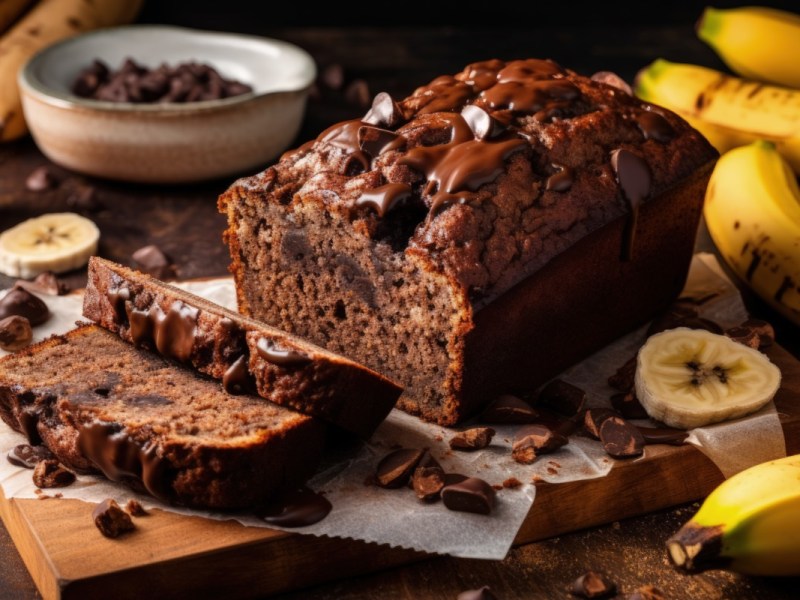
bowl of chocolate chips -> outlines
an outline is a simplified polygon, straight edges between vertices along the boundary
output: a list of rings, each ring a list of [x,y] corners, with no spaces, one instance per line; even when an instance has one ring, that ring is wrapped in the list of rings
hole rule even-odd
[[[289,43],[268,38],[159,26],[136,25],[94,31],[53,45],[36,54],[20,72],[19,81],[26,121],[38,146],[53,162],[75,171],[104,178],[143,183],[184,183],[218,178],[258,170],[285,150],[297,135],[303,116],[308,93],[317,71],[313,60],[305,51]]]

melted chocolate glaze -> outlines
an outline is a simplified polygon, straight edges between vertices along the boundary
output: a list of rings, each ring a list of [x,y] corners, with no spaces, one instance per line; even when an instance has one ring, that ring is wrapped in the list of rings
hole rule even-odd
[[[302,352],[290,349],[286,349],[276,345],[273,341],[266,338],[260,338],[257,343],[256,348],[257,352],[261,358],[273,364],[283,366],[299,366],[311,362],[311,357]]]
[[[133,308],[130,304],[126,304],[131,336],[135,345],[149,345],[155,349],[164,356],[182,362],[188,362],[197,338],[197,323],[198,309],[187,305],[180,301],[174,301],[165,314],[158,305],[154,304],[146,311]]]
[[[364,193],[356,201],[356,206],[366,206],[372,209],[381,217],[396,207],[403,201],[411,196],[412,189],[408,184],[398,183],[389,183]]]
[[[641,157],[625,149],[617,149],[611,153],[611,165],[615,172],[624,197],[628,204],[630,212],[628,221],[626,225],[623,243],[622,259],[626,261],[631,260],[639,209],[640,205],[650,192],[652,176],[648,165]]]
[[[547,178],[545,188],[548,191],[552,191],[563,192],[568,190],[572,186],[574,179],[574,172],[570,167],[554,164],[553,167],[557,169],[557,172]]]
[[[307,488],[303,488],[288,493],[276,501],[258,509],[255,514],[267,523],[282,527],[291,528],[308,526],[323,520],[330,512],[333,506],[327,499]]]
[[[235,394],[251,393],[256,388],[254,379],[248,368],[248,360],[246,356],[242,355],[230,365],[224,374],[222,380],[223,388],[227,393],[237,395]]]

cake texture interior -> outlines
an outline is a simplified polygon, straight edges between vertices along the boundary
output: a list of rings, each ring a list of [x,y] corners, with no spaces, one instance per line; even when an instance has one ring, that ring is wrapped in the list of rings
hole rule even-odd
[[[400,102],[381,92],[364,118],[337,123],[260,174],[237,181],[220,199],[220,210],[228,215],[227,236],[241,311],[363,363],[406,387],[398,406],[428,420],[449,426],[468,416],[498,393],[529,390],[648,318],[675,298],[684,283],[690,261],[707,179],[717,155],[705,139],[674,113],[639,101],[617,87],[576,74],[548,60],[531,59],[508,62],[493,60],[470,65],[455,76],[441,76]]]
[[[44,443],[65,465],[80,472],[102,472],[110,479],[123,482],[168,502],[201,507],[234,508],[256,505],[290,486],[301,484],[317,465],[324,439],[324,427],[312,418],[290,411],[256,396],[226,394],[217,382],[175,365],[154,354],[141,351],[99,327],[84,326],[60,337],[54,337],[0,362],[0,415],[10,426],[26,434],[31,443]]]

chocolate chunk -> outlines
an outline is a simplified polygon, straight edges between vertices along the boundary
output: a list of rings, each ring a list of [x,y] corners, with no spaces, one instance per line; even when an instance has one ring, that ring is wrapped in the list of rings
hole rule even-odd
[[[360,149],[365,152],[373,158],[378,156],[385,151],[396,149],[405,144],[407,139],[391,131],[375,127],[365,126],[358,129],[358,144]],[[409,185],[409,192],[411,191]]]
[[[648,418],[648,414],[637,398],[634,391],[612,395],[610,399],[612,405],[625,419],[643,419]]]
[[[438,463],[430,454],[426,454],[414,471],[411,481],[412,486],[418,498],[425,502],[430,502],[438,498],[445,484],[445,474],[443,469]]]
[[[341,89],[344,83],[344,70],[341,64],[333,63],[323,69],[319,80],[328,88],[332,90],[337,91]]]
[[[667,143],[673,138],[675,134],[674,130],[668,121],[661,115],[653,111],[643,111],[636,113],[633,117],[646,140],[652,139],[661,143]]]
[[[539,424],[524,426],[516,433],[512,446],[512,457],[516,462],[524,464],[532,464],[538,455],[552,452],[568,443],[568,439],[556,431],[545,425]]]
[[[506,127],[503,123],[492,117],[490,113],[477,105],[471,104],[464,107],[461,112],[462,117],[473,133],[475,139],[480,140],[490,139],[496,137],[505,131]]]
[[[458,473],[446,473],[444,481],[445,486],[451,485],[462,482],[470,478],[465,475]]]
[[[584,431],[591,437],[598,440],[600,439],[600,429],[604,421],[611,417],[618,417],[620,416],[616,411],[605,408],[593,408],[586,411],[584,415]]]
[[[659,315],[653,320],[648,328],[646,335],[650,336],[663,331],[683,326],[683,322],[689,318],[699,317],[697,310],[693,305],[689,303],[679,301],[670,306],[665,312]]]
[[[537,412],[526,402],[516,396],[505,394],[497,397],[484,409],[480,416],[481,422],[489,424],[525,424],[532,423],[537,416]]]
[[[267,505],[257,509],[256,514],[267,523],[288,528],[305,527],[318,522],[325,518],[332,509],[331,503],[323,495],[308,488],[301,488],[284,494]]]
[[[610,417],[603,422],[600,428],[600,440],[602,441],[604,449],[610,456],[617,458],[623,458],[640,456],[643,454],[644,438],[637,428],[620,417]]]
[[[449,444],[452,449],[470,451],[482,449],[490,445],[492,439],[495,434],[495,430],[489,427],[475,427],[458,433],[450,439]]]
[[[481,479],[474,477],[470,477],[461,482],[447,485],[442,489],[441,494],[444,505],[450,510],[483,514],[490,514],[494,506],[496,493],[492,486]]]
[[[666,600],[666,597],[662,591],[654,586],[650,585],[646,585],[639,588],[625,597],[626,600]]]
[[[508,489],[516,489],[522,485],[521,481],[515,477],[510,477],[503,481],[502,487]]]
[[[50,450],[44,446],[40,445],[35,446],[27,444],[21,444],[16,446],[8,452],[7,457],[8,462],[16,466],[33,469],[42,461],[55,458]]]
[[[101,210],[105,207],[101,201],[97,198],[97,192],[94,187],[86,185],[81,185],[72,192],[67,198],[66,202],[68,207],[84,212],[96,212]]]
[[[754,349],[759,349],[760,345],[761,345],[760,336],[755,329],[738,325],[737,327],[730,328],[725,331],[726,336],[739,343]]]
[[[462,592],[457,596],[457,600],[497,600],[497,597],[493,594],[488,586],[483,586],[483,587]]]
[[[44,323],[50,317],[50,312],[46,304],[39,298],[21,287],[15,286],[0,300],[0,320],[15,315],[24,317],[34,326]]]
[[[347,87],[344,92],[345,99],[350,103],[359,107],[365,108],[370,105],[370,98],[371,96],[367,82],[362,79],[355,79]]]
[[[637,362],[637,356],[635,355],[617,370],[616,373],[608,378],[608,385],[622,392],[627,392],[633,389]]]
[[[59,281],[57,277],[52,272],[48,271],[39,274],[33,281],[19,280],[15,282],[15,286],[22,288],[32,293],[36,293],[53,296],[59,296],[64,295],[70,291],[69,287],[66,283]]]
[[[45,165],[46,166],[41,166],[33,170],[26,179],[26,190],[37,192],[51,190],[58,186],[58,179],[49,167]]]
[[[567,417],[573,417],[582,411],[585,405],[587,396],[585,391],[575,386],[560,379],[555,379],[546,385],[539,394],[536,403]]]
[[[135,526],[129,514],[122,510],[122,509],[114,499],[106,499],[95,507],[92,512],[92,518],[97,528],[105,537],[112,538],[116,538],[125,533],[134,530]]]
[[[135,499],[129,499],[125,506],[125,511],[132,516],[136,517],[140,517],[150,515],[139,502]]]
[[[75,480],[75,474],[67,470],[56,459],[46,459],[40,461],[34,469],[33,476],[33,481],[36,486],[40,488],[49,488],[64,487],[72,484]]]
[[[689,436],[687,431],[669,427],[652,427],[636,426],[647,445],[654,444],[683,445]]]
[[[13,315],[0,320],[0,349],[11,352],[15,352],[20,349],[29,345],[32,340],[32,329],[29,320],[23,316]]]
[[[754,329],[759,335],[760,339],[760,344],[759,349],[764,349],[769,347],[775,342],[775,332],[773,326],[768,322],[758,319],[749,319],[740,325],[742,326]]]
[[[372,106],[362,120],[363,122],[383,127],[388,127],[393,128],[400,124],[404,119],[402,112],[397,104],[389,94],[385,92],[379,92],[372,101]]]
[[[633,92],[629,84],[618,75],[610,71],[600,71],[593,74],[590,78],[594,81],[597,81],[616,88],[633,97]]]
[[[589,571],[576,579],[569,588],[570,593],[579,597],[589,599],[610,597],[616,594],[616,584],[604,575],[593,571]]]
[[[379,463],[376,470],[376,479],[379,486],[387,488],[399,488],[406,485],[411,475],[423,457],[424,451],[422,450],[401,448],[390,453],[383,458]]]
[[[147,245],[133,252],[132,259],[140,270],[151,275],[159,279],[164,279],[172,276],[175,272],[174,268],[168,256],[156,245]]]

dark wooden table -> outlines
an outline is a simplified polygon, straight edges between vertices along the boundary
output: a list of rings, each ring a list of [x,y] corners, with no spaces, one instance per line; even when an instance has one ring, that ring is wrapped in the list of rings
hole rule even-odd
[[[600,26],[592,25],[518,28],[408,27],[391,29],[293,28],[273,29],[256,20],[213,18],[201,12],[192,14],[146,13],[143,19],[264,34],[292,41],[309,50],[323,67],[335,63],[344,66],[345,90],[357,79],[366,83],[372,94],[383,90],[401,96],[438,74],[458,71],[467,62],[487,58],[548,57],[587,75],[598,70],[614,70],[630,82],[638,69],[658,57],[721,67],[712,52],[693,37],[692,22],[664,27]],[[454,598],[460,591],[489,584],[500,598],[567,598],[566,584],[589,568],[607,572],[626,593],[645,583],[658,586],[671,598],[718,599],[795,598],[800,580],[751,578],[718,571],[692,577],[677,574],[668,564],[663,541],[694,513],[694,504],[516,548],[501,562],[439,558],[347,581],[335,582],[286,596],[290,598]],[[52,191],[35,193],[25,190],[24,179],[35,167],[48,163],[29,139],[0,147],[0,231],[42,212],[81,210],[98,224],[102,233],[100,254],[127,264],[133,249],[155,242],[175,260],[179,278],[225,275],[229,258],[220,238],[225,222],[216,212],[215,199],[234,178],[189,186],[151,187],[99,181],[59,169],[60,185]],[[343,92],[320,87],[319,96],[311,102],[299,141],[309,139],[332,122],[361,115],[365,109]],[[0,598],[27,599],[39,596],[4,527],[0,524]],[[800,357],[800,337],[797,329],[746,293],[750,311],[777,324],[779,342]],[[94,188],[98,205],[90,208],[74,207],[75,194],[85,185]],[[63,278],[74,287],[82,286],[86,275],[78,271]],[[698,249],[713,249],[705,233],[700,232]],[[14,280],[0,275],[0,289]]]

